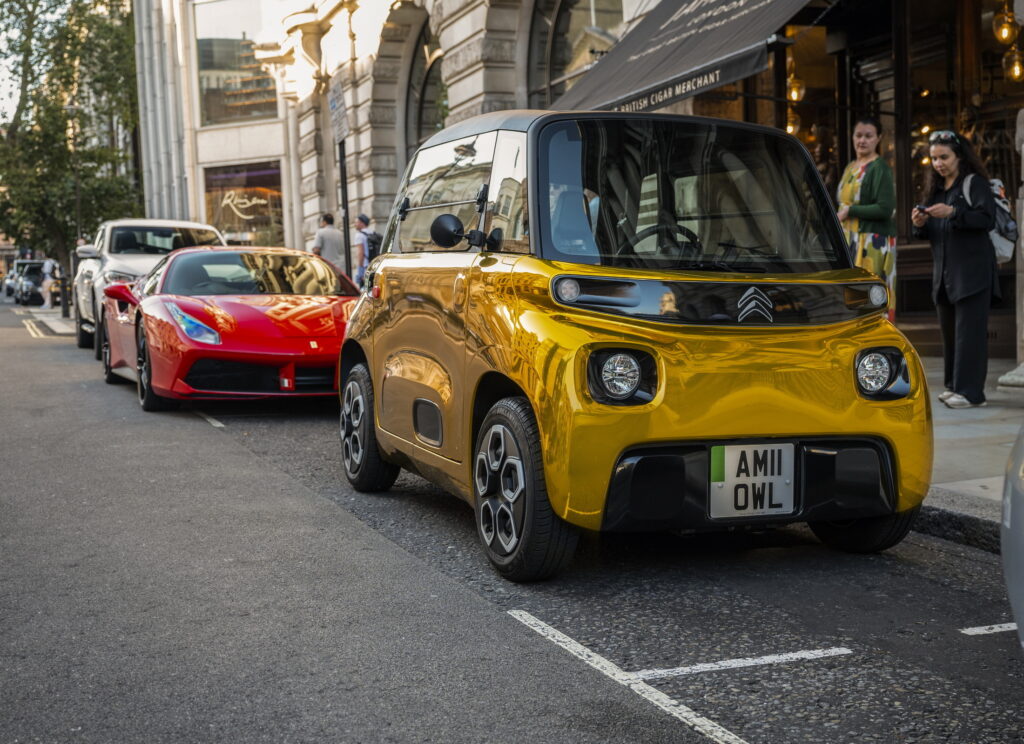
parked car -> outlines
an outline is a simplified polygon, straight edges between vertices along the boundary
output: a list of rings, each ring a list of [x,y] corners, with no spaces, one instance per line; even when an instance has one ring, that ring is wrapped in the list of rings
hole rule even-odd
[[[14,295],[15,302],[22,305],[43,304],[43,299],[41,294],[42,272],[43,261],[35,261],[24,265],[15,282]]]
[[[212,226],[198,223],[166,220],[123,219],[103,223],[98,230],[94,244],[82,246],[75,249],[80,262],[75,275],[72,291],[77,347],[82,348],[93,348],[96,359],[101,359],[103,322],[101,315],[105,287],[112,282],[133,282],[150,271],[169,252],[183,247],[225,245],[224,237]]]
[[[136,380],[140,404],[147,412],[171,407],[179,399],[247,399],[286,396],[337,396],[337,361],[346,323],[359,290],[328,262],[306,252],[275,248],[222,248],[177,250],[159,263],[147,276],[132,285],[117,283],[105,287],[103,353],[104,377],[111,384],[121,377]]]
[[[348,481],[359,491],[387,490],[402,467],[417,472],[472,504],[482,548],[497,571],[513,581],[551,576],[571,559],[580,529],[722,531],[805,521],[825,544],[855,553],[889,549],[906,535],[929,487],[932,462],[931,414],[923,369],[912,345],[886,318],[887,288],[876,276],[855,266],[813,162],[798,140],[770,128],[701,118],[609,113],[567,114],[512,111],[469,119],[433,136],[420,148],[403,177],[379,256],[369,265],[364,293],[351,318],[341,356],[341,458]]]
[[[27,266],[33,264],[41,266],[43,262],[29,259],[16,259],[13,264],[11,270],[4,278],[4,291],[6,296],[10,297],[14,295],[16,290],[16,286],[21,274]]]
[[[1006,584],[1013,614],[1017,624],[1018,638],[1024,650],[1024,427],[1022,427],[1008,462],[1004,486],[1001,532],[1001,550]]]

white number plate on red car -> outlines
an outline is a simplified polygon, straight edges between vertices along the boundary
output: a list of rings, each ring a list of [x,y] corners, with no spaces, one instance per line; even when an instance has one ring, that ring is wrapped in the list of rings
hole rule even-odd
[[[720,445],[711,447],[710,469],[709,510],[710,518],[730,518],[792,514],[794,510],[794,445],[790,443],[755,443],[739,445]]]

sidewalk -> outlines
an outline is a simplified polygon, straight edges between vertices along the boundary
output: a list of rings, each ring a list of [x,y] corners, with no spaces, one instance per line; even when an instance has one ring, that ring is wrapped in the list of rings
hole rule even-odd
[[[921,515],[915,524],[915,530],[993,551],[999,550],[999,529],[1004,472],[1011,449],[1024,421],[1024,390],[997,389],[997,379],[1017,366],[1011,359],[990,360],[986,387],[987,407],[953,410],[940,403],[936,397],[943,389],[943,363],[940,357],[923,358],[932,402],[935,450],[932,484]]]
[[[942,389],[942,358],[926,356],[923,360],[928,380],[932,404],[935,448],[932,485],[921,514],[915,524],[915,530],[992,551],[999,550],[999,528],[1004,472],[1012,446],[1024,421],[1024,390],[997,389],[997,380],[1004,373],[1016,367],[1014,361],[1002,359],[990,360],[986,392],[988,405],[982,408],[957,410],[949,409],[935,398]],[[46,311],[35,307],[27,309],[32,316],[57,335],[74,335],[73,320],[61,319],[59,307]]]

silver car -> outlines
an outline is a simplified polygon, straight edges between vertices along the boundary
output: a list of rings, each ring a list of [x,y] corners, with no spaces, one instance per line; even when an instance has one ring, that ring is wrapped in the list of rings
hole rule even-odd
[[[1024,649],[1024,427],[1022,427],[1008,462],[1004,485],[1001,536],[1001,548],[1005,580],[1013,614],[1017,624],[1018,637]]]
[[[104,288],[111,283],[131,282],[146,274],[169,252],[183,247],[227,245],[221,233],[211,225],[185,221],[142,219],[122,219],[104,223],[100,226],[94,244],[77,247],[76,253],[80,261],[74,278],[73,297],[77,347],[82,348],[93,348],[96,359],[101,359],[103,324],[102,313]]]

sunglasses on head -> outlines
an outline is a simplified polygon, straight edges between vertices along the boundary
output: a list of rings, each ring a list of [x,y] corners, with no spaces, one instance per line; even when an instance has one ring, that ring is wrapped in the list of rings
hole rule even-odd
[[[959,138],[956,133],[948,130],[939,130],[931,133],[929,137],[929,144],[942,143],[946,143],[950,142],[959,144]]]

